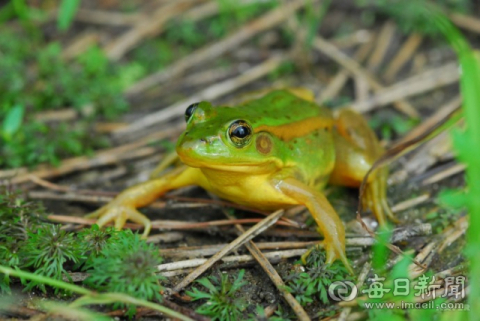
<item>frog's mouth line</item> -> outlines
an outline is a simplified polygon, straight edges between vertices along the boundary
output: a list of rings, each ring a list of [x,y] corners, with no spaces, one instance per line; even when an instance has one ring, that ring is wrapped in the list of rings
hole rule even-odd
[[[191,157],[185,154],[181,154],[177,152],[180,159],[183,163],[191,167],[198,168],[205,168],[218,170],[225,171],[235,172],[250,173],[270,173],[282,167],[279,160],[275,159],[267,159],[261,162],[251,163],[239,163],[227,162],[221,163],[217,162],[212,159],[206,161]]]

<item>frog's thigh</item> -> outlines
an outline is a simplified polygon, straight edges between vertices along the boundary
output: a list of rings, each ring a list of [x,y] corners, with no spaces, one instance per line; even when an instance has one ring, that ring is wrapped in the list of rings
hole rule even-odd
[[[339,114],[336,120],[336,131],[334,135],[336,155],[336,160],[334,169],[330,177],[330,183],[338,185],[353,187],[358,187],[362,184],[363,179],[377,158],[382,155],[383,149],[380,145],[375,133],[371,130],[366,121],[360,114],[350,110],[343,110]],[[362,201],[365,207],[370,208],[381,225],[386,222],[385,216],[391,217],[389,219],[395,220],[393,215],[387,202],[386,193],[388,172],[387,168],[382,168],[370,174],[365,191],[365,196]]]
[[[334,139],[336,155],[336,162],[334,170],[331,177],[331,182],[336,184],[357,187],[361,184],[363,178],[375,161],[383,152],[378,140],[366,121],[361,115],[351,110],[342,110],[336,115],[335,124]]]
[[[276,186],[285,194],[299,203],[305,205],[309,210],[315,220],[325,239],[324,243],[327,253],[327,263],[330,263],[337,259],[341,260],[350,271],[351,269],[346,257],[345,250],[345,233],[343,224],[334,209],[324,195],[320,192],[293,178],[288,178],[280,181]]]
[[[335,119],[335,126],[338,133],[352,145],[357,147],[364,152],[365,156],[373,159],[374,160],[380,156],[383,152],[383,148],[381,147],[375,134],[369,126],[365,118],[361,114],[349,109],[345,109],[338,112]]]

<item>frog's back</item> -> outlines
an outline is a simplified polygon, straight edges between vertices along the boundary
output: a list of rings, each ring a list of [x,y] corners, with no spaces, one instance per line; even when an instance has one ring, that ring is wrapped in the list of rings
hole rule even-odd
[[[325,120],[331,120],[333,123],[333,116],[329,109],[319,107],[318,105],[313,102],[307,101],[287,91],[281,90],[276,91],[273,91],[261,98],[256,100],[247,102],[239,106],[244,110],[248,111],[253,127],[261,125],[270,126],[276,126],[296,123],[312,117],[319,117]]]

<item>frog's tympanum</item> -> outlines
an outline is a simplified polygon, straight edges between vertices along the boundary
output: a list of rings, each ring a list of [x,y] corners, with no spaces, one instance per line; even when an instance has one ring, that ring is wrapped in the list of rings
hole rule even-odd
[[[331,111],[288,91],[279,90],[270,92],[261,98],[243,103],[235,107],[214,107],[208,102],[195,103],[188,107],[185,114],[187,126],[176,145],[176,151],[183,165],[164,175],[129,188],[118,195],[114,200],[91,215],[98,218],[99,226],[113,220],[117,228],[122,228],[128,219],[146,226],[144,235],[148,235],[151,227],[149,220],[136,209],[149,204],[169,190],[191,185],[197,185],[227,200],[268,211],[301,204],[307,207],[324,236],[324,245],[327,255],[327,264],[339,258],[350,269],[345,253],[345,236],[344,227],[336,212],[322,193],[322,188],[328,183],[352,187],[358,187],[375,160],[381,155],[382,149],[375,135],[361,116],[350,110],[341,110],[335,118]],[[386,171],[380,171],[370,176],[363,200],[365,206],[371,209],[381,224],[392,215],[386,201]]]

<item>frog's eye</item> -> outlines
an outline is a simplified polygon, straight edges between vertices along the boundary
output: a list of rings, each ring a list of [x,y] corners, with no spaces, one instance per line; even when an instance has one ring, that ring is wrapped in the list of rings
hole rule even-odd
[[[185,112],[185,119],[187,123],[193,114],[195,110],[199,104],[200,103],[194,103],[187,107],[186,111]]]
[[[228,130],[228,134],[230,139],[235,146],[238,147],[243,147],[249,142],[252,135],[252,129],[251,127],[246,121],[242,120],[237,120],[231,124]]]

